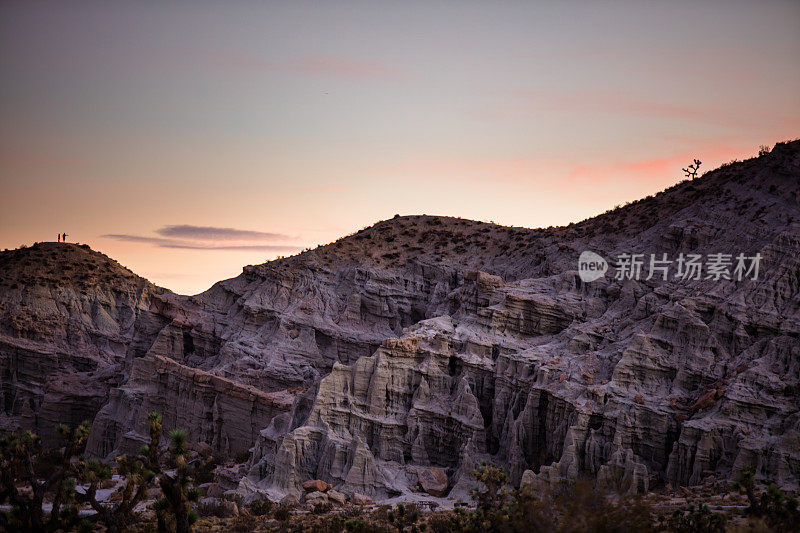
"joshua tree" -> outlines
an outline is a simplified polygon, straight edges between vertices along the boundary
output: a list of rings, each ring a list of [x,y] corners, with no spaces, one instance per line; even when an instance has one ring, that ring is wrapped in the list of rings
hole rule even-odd
[[[159,453],[162,431],[162,416],[155,411],[147,416],[150,443],[142,447],[138,456],[132,457],[123,454],[116,459],[117,472],[127,480],[120,493],[121,499],[110,508],[96,501],[95,496],[98,482],[110,478],[111,469],[95,460],[85,462],[84,475],[89,487],[86,492],[86,499],[97,512],[100,518],[106,525],[109,532],[121,531],[134,520],[133,510],[138,503],[147,497],[147,487],[154,481],[162,489],[163,497],[155,503],[159,532],[166,532],[172,529],[177,533],[188,533],[198,516],[191,508],[191,502],[198,500],[199,492],[190,485],[199,469],[212,463],[213,457],[187,462],[187,438],[185,430],[175,429],[169,434],[170,444],[167,454]]]
[[[12,508],[10,513],[0,513],[0,526],[9,530],[26,531],[42,531],[71,530],[79,521],[76,505],[75,480],[76,468],[74,460],[83,450],[89,433],[89,423],[85,422],[72,430],[64,425],[56,426],[56,432],[65,442],[63,448],[52,450],[44,449],[40,438],[34,432],[10,433],[0,438],[0,503],[10,502]],[[46,494],[52,494],[53,504],[49,517],[45,517],[42,506]],[[26,486],[31,490],[19,490],[19,485]]]
[[[694,159],[692,164],[687,167],[682,169],[688,179],[694,179],[697,175],[697,173],[701,164],[701,161],[697,159]]]
[[[80,498],[91,506],[97,513],[97,518],[106,525],[106,530],[110,533],[115,533],[123,530],[135,520],[134,509],[138,503],[147,497],[147,487],[154,475],[152,471],[148,470],[144,465],[141,459],[121,455],[116,458],[117,473],[125,478],[125,483],[119,494],[120,500],[109,505],[98,502],[96,495],[99,484],[111,478],[111,468],[95,459],[83,460],[81,466],[81,480],[88,484],[86,491]]]
[[[187,451],[187,435],[184,429],[176,429],[169,433],[170,440],[169,453],[163,465],[158,459],[158,445],[160,441],[162,430],[162,418],[160,414],[154,412],[147,416],[150,429],[151,444],[142,450],[142,454],[147,456],[148,467],[157,472],[158,482],[164,496],[154,505],[157,515],[159,532],[166,532],[171,518],[174,522],[174,529],[176,533],[188,533],[192,525],[197,519],[197,513],[191,509],[191,503],[199,498],[199,492],[195,487],[191,486],[191,482],[196,472],[203,464],[196,462],[189,463],[186,459]],[[174,473],[168,473],[167,469],[171,469]]]
[[[478,507],[482,509],[490,509],[496,506],[506,498],[505,491],[501,489],[508,481],[508,476],[504,468],[496,466],[484,461],[480,467],[471,472],[471,476],[477,481],[484,485],[485,490],[481,491],[477,490],[473,490],[473,495],[477,500]]]

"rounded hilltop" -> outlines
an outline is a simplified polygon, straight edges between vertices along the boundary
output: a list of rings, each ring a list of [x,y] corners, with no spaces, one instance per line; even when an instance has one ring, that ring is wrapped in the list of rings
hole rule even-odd
[[[24,246],[17,249],[0,251],[0,287],[12,288],[38,286],[66,286],[78,289],[107,285],[123,288],[139,287],[152,284],[104,254],[94,250],[85,244],[48,242],[40,242],[28,247]]]
[[[332,242],[290,257],[266,263],[275,266],[289,266],[298,261],[335,269],[346,265],[365,264],[381,267],[398,267],[414,262],[434,264],[454,264],[511,277],[542,275],[547,271],[536,268],[545,262],[547,256],[568,249],[580,250],[588,248],[610,249],[622,244],[642,244],[674,231],[675,227],[690,227],[700,224],[724,227],[729,225],[781,227],[791,225],[795,220],[779,206],[797,203],[796,174],[800,159],[800,140],[776,143],[772,150],[762,149],[757,156],[743,161],[734,161],[704,173],[694,179],[685,179],[664,190],[636,201],[616,206],[601,214],[569,225],[535,229],[507,226],[449,216],[423,215],[394,216]]]

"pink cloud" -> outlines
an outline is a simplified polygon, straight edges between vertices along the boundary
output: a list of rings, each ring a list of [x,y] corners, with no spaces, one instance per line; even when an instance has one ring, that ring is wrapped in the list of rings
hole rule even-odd
[[[598,113],[659,118],[700,122],[713,125],[729,127],[760,126],[767,124],[795,127],[800,123],[800,117],[788,113],[777,116],[768,116],[761,112],[757,121],[749,119],[741,113],[732,113],[728,110],[717,109],[706,106],[697,106],[635,99],[626,95],[595,92],[561,92],[538,90],[522,90],[511,92],[527,104],[543,109],[594,114]]]
[[[626,178],[630,179],[635,178],[652,184],[663,182],[665,178],[674,178],[674,182],[684,178],[681,169],[691,162],[696,156],[706,163],[702,166],[701,173],[712,170],[721,164],[735,158],[747,158],[755,155],[756,147],[738,147],[726,144],[708,144],[699,146],[693,150],[683,150],[664,156],[633,159],[618,159],[590,164],[582,164],[573,166],[566,175],[566,179],[572,182],[603,183]]]
[[[556,92],[536,90],[525,90],[516,92],[517,96],[535,105],[561,111],[576,111],[586,113],[605,113],[656,117],[661,118],[718,122],[720,118],[719,113],[695,107],[675,104],[649,101],[636,100],[623,95],[605,93]]]
[[[698,142],[694,148],[675,150],[664,155],[650,157],[630,158],[609,156],[601,158],[576,161],[572,158],[554,157],[459,157],[412,159],[398,164],[394,167],[400,176],[421,176],[427,179],[433,177],[438,181],[450,181],[460,183],[502,183],[516,187],[558,190],[572,186],[589,186],[623,182],[642,183],[657,187],[666,186],[685,178],[680,170],[698,156],[704,163],[700,173],[710,170],[734,158],[745,158],[754,156],[757,149],[756,145]]]
[[[286,62],[280,66],[283,70],[305,74],[356,79],[376,79],[395,80],[403,78],[403,74],[400,70],[387,66],[379,61],[364,61],[348,59],[332,56],[311,56]]]

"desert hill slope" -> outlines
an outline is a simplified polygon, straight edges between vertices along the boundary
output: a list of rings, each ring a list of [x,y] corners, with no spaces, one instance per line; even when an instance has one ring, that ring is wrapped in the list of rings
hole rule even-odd
[[[165,292],[106,256],[83,245],[66,243],[44,242],[29,247],[0,253],[0,414],[4,429],[23,427],[33,429],[46,436],[52,435],[53,426],[59,422],[78,423],[85,419],[91,420],[106,401],[110,389],[123,381],[121,366],[138,312],[147,309],[151,295]]]
[[[120,338],[106,367],[120,383],[90,405],[98,408],[88,449],[99,456],[138,446],[145,439],[144,415],[152,409],[163,412],[166,427],[186,426],[193,441],[205,441],[220,455],[250,454],[243,489],[298,493],[303,480],[320,478],[345,491],[381,496],[418,490],[418,472],[435,465],[448,473],[450,495],[464,495],[470,484],[467,473],[484,458],[507,466],[515,483],[524,477],[543,483],[587,474],[642,490],[661,484],[694,484],[709,476],[728,478],[750,463],[761,477],[796,487],[800,469],[800,141],[778,144],[769,154],[721,168],[643,200],[568,227],[531,230],[435,216],[394,217],[335,242],[291,257],[244,268],[243,273],[195,296],[180,296],[149,286],[122,305],[134,311],[118,318]],[[589,249],[609,259],[625,254],[762,254],[758,280],[614,279],[613,268],[604,278],[585,284],[576,273],[578,255]],[[32,414],[20,407],[44,380],[44,373],[20,380],[20,358],[41,357],[49,339],[43,336],[36,355],[16,351],[27,335],[7,326],[15,315],[4,313],[0,357],[5,413],[9,420],[28,425]],[[28,302],[18,286],[2,285],[2,301]],[[94,298],[91,288],[80,298]]]

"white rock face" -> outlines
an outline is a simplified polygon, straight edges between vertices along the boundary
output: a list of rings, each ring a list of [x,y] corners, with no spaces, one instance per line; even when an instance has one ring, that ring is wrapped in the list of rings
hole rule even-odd
[[[115,356],[120,378],[98,402],[89,451],[102,456],[136,446],[144,439],[144,416],[148,410],[164,411],[166,428],[187,427],[191,440],[206,442],[217,454],[233,456],[250,449],[249,474],[240,489],[301,496],[303,481],[321,479],[343,494],[382,498],[420,490],[420,473],[434,466],[446,473],[448,496],[466,498],[474,482],[468,474],[485,459],[507,467],[513,483],[545,484],[586,474],[630,491],[642,491],[662,484],[691,485],[707,476],[732,477],[745,465],[755,465],[758,478],[796,487],[800,473],[800,142],[779,145],[765,157],[730,165],[652,197],[570,227],[530,230],[441,217],[397,217],[305,254],[256,266],[194,298],[154,291],[128,315],[96,319],[97,324],[126,324]],[[587,284],[576,273],[579,254],[588,249],[607,259],[622,253],[661,254],[761,253],[759,280],[615,280],[613,271]],[[3,384],[46,380],[4,348]],[[7,347],[24,342],[23,328],[4,334]],[[30,298],[3,286],[5,300]],[[23,408],[15,406],[17,419],[24,420]]]

